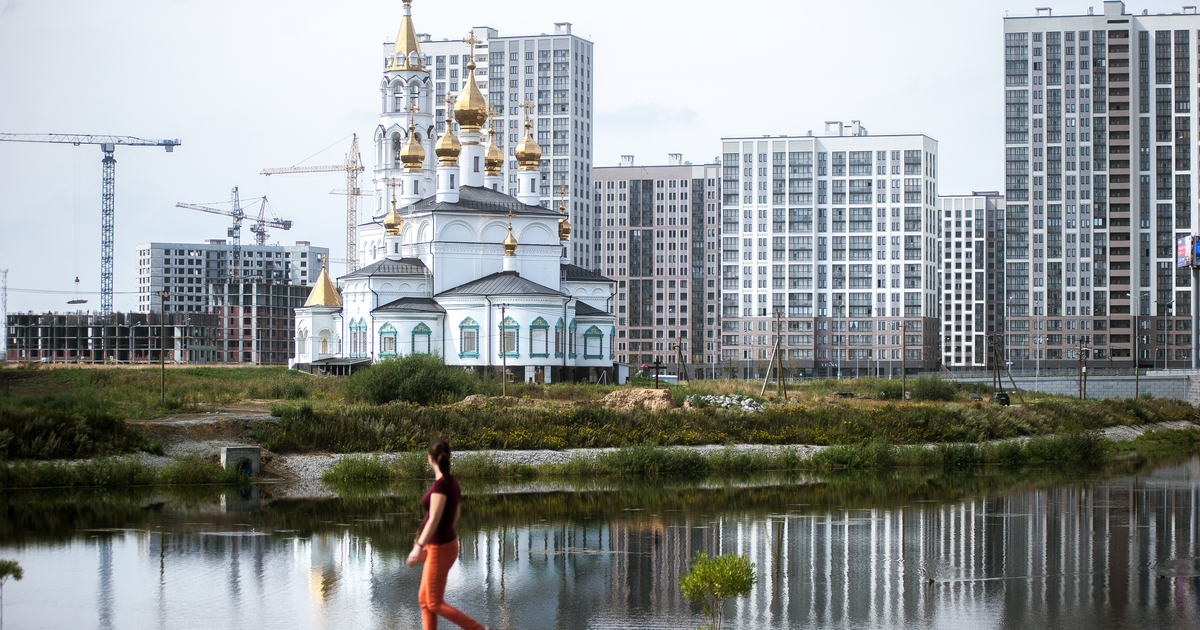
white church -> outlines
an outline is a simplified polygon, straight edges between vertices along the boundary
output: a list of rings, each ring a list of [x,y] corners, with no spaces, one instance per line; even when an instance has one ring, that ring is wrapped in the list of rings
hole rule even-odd
[[[289,365],[306,371],[342,374],[383,359],[417,353],[438,354],[449,364],[485,371],[507,370],[512,380],[539,382],[612,380],[614,355],[613,281],[567,262],[571,225],[562,213],[541,206],[538,188],[541,149],[532,137],[527,104],[524,136],[513,153],[520,166],[516,198],[504,193],[501,172],[504,157],[489,126],[486,147],[482,129],[489,119],[489,108],[475,81],[475,62],[470,52],[466,84],[447,114],[444,134],[436,138],[434,92],[429,69],[430,59],[421,53],[411,15],[411,0],[404,0],[405,14],[380,85],[384,112],[375,134],[377,198],[386,199],[370,222],[358,226],[358,258],[365,265],[335,281],[323,270],[303,307],[296,309],[295,354]]]

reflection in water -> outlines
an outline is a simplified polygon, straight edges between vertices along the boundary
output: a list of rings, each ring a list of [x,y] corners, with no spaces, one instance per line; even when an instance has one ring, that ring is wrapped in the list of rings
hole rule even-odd
[[[693,627],[702,621],[677,588],[694,552],[749,554],[760,579],[750,595],[727,610],[740,628],[1144,628],[1195,628],[1200,622],[1199,461],[1163,468],[1153,474],[1105,480],[1045,482],[1025,477],[993,484],[985,477],[946,478],[931,474],[904,482],[865,478],[709,487],[672,483],[671,488],[475,496],[464,516],[461,561],[449,577],[448,600],[496,628],[610,628]],[[14,627],[188,628],[221,625],[303,628],[420,628],[416,597],[420,573],[402,564],[416,526],[411,495],[351,498],[335,501],[272,501],[264,497],[259,512],[229,511],[230,501],[173,501],[139,510],[107,495],[108,512],[73,496],[68,519],[61,503],[33,520],[58,524],[48,535],[29,528],[13,497],[0,523],[0,555],[19,559],[26,579],[7,590],[5,615]],[[948,486],[978,490],[946,494]]]

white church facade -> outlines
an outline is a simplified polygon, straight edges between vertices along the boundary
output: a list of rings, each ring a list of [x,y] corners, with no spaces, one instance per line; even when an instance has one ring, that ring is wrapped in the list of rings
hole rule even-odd
[[[489,131],[486,146],[483,127],[489,120],[489,109],[475,81],[475,58],[471,56],[462,92],[446,108],[445,132],[436,138],[435,105],[428,60],[421,52],[411,17],[411,0],[405,0],[405,15],[380,85],[384,106],[376,136],[376,196],[389,201],[358,229],[358,257],[365,265],[335,281],[323,270],[303,307],[296,310],[295,354],[289,365],[305,370],[344,374],[375,361],[416,353],[439,354],[447,364],[484,371],[508,370],[513,380],[540,382],[612,379],[614,355],[613,281],[568,262],[571,225],[562,213],[539,206],[538,171],[541,149],[531,135],[527,109],[525,136],[512,155],[520,165],[517,197],[506,195],[500,173],[504,158]],[[472,36],[463,44],[472,52],[476,44]]]

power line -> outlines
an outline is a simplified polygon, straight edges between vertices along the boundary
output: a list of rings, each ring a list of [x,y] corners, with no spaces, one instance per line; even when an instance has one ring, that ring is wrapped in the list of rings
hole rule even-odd
[[[71,295],[77,293],[74,291],[67,291],[36,289],[25,289],[8,287],[6,291],[17,293],[42,294]],[[98,291],[89,292],[80,291],[79,294],[96,295],[101,295],[105,293]],[[138,294],[138,291],[120,292],[111,292],[114,294]],[[7,275],[7,270],[4,270],[5,276]]]

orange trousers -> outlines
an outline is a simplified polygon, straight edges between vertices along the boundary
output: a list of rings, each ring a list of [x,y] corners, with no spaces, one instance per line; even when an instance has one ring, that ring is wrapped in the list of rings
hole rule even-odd
[[[485,626],[443,601],[448,572],[456,561],[459,554],[459,543],[455,540],[441,545],[425,545],[427,556],[424,564],[418,600],[421,609],[424,630],[437,630],[439,616],[466,630],[482,630]]]

